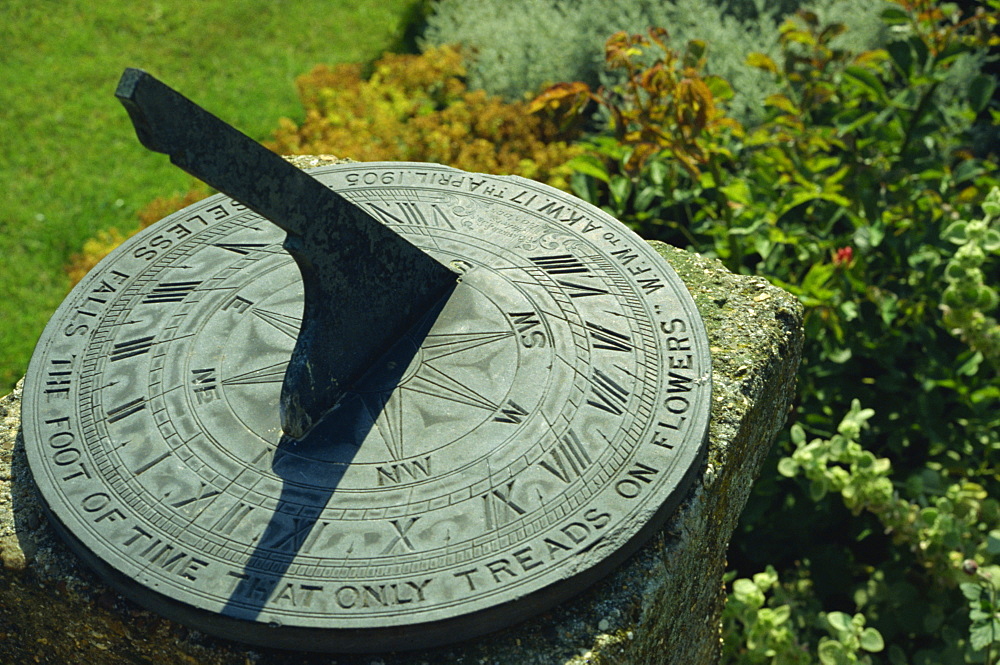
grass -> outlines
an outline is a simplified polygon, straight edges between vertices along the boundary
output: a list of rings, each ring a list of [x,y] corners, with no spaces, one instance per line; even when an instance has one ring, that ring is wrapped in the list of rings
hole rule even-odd
[[[68,257],[101,228],[134,229],[137,211],[154,198],[188,190],[190,177],[169,164],[166,156],[149,152],[140,146],[124,111],[113,95],[119,75],[128,65],[145,69],[254,138],[267,139],[281,116],[301,116],[293,79],[318,63],[368,61],[401,45],[410,15],[421,0],[220,0],[137,2],[71,0],[55,3],[32,0],[5,0],[0,11],[0,257],[0,282],[8,293],[0,302],[0,395],[25,373],[30,353],[48,318],[67,293],[69,283],[63,270]]]

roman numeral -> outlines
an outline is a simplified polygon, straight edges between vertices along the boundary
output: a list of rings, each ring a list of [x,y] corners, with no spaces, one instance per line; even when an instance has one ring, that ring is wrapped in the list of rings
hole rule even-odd
[[[155,286],[149,294],[143,299],[142,304],[156,304],[170,302],[180,302],[196,288],[202,282],[198,281],[191,281],[187,282],[168,282]]]
[[[599,369],[595,369],[591,377],[591,398],[586,403],[614,415],[621,415],[630,393],[609,376]]]
[[[119,421],[144,409],[146,405],[146,397],[140,397],[128,402],[120,405],[107,411],[108,423],[114,423]]]
[[[254,506],[241,502],[237,502],[224,513],[212,526],[212,530],[217,530],[225,535],[230,536],[243,520],[254,510]]]
[[[152,348],[154,336],[143,337],[116,343],[113,347],[110,356],[110,360],[114,362],[140,355],[147,353]]]
[[[526,514],[526,510],[513,501],[511,497],[515,480],[506,483],[506,489],[496,488],[482,495],[486,526],[487,530],[491,531],[518,516]]]
[[[291,520],[290,531],[280,539],[276,539],[272,547],[276,549],[292,552],[298,552],[305,542],[316,520],[308,518],[292,517]]]
[[[407,534],[419,517],[410,518],[405,524],[401,524],[401,520],[389,520],[396,533],[395,537],[381,553],[383,555],[390,554],[395,547],[400,544],[408,551],[413,551],[416,549]]]
[[[190,497],[170,504],[174,508],[179,508],[214,497],[222,493],[220,490],[212,489],[208,489],[211,487],[208,484],[202,481],[198,492]],[[199,515],[204,509],[203,507],[199,512]]]
[[[609,291],[601,288],[592,286],[575,283],[557,279],[557,283],[564,287],[571,298],[576,298],[603,295],[608,295]]]
[[[631,350],[630,342],[630,338],[626,335],[593,322],[588,321],[586,323],[592,342],[593,348],[626,352]]]
[[[524,418],[529,412],[512,400],[509,400],[506,407],[501,407],[501,415],[497,415],[493,421],[505,423],[517,424],[522,422]]]
[[[557,255],[529,257],[529,260],[548,274],[561,274],[584,273],[588,272],[588,268],[574,256],[570,254],[564,254],[562,255]]]
[[[136,477],[144,473],[159,463],[163,461],[172,455],[174,451],[168,451],[150,461],[138,468],[133,472]]]
[[[268,246],[267,244],[257,243],[214,243],[213,246],[236,253],[240,255],[247,255],[254,251],[262,250]]]
[[[429,204],[431,215],[430,220],[418,204],[411,202],[395,201],[395,206],[399,209],[401,216],[396,215],[383,208],[369,202],[365,207],[373,211],[376,216],[380,218],[383,223],[390,225],[394,223],[406,225],[433,226],[444,227],[454,229],[455,225],[451,221],[441,210],[437,204]]]
[[[539,465],[567,484],[575,478],[582,476],[587,467],[591,464],[592,460],[583,444],[571,428],[556,444],[548,453],[547,458],[539,461]]]

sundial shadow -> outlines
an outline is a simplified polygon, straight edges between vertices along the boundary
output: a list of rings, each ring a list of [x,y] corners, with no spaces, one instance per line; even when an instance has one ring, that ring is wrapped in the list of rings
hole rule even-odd
[[[312,532],[362,445],[376,424],[392,393],[414,369],[422,345],[448,300],[446,295],[381,356],[332,409],[302,438],[297,440],[283,435],[276,449],[271,464],[272,470],[282,481],[278,503],[247,561],[236,585],[221,613],[226,616],[251,621],[256,621],[270,600],[281,599],[286,585],[285,574],[298,556],[302,554]]]

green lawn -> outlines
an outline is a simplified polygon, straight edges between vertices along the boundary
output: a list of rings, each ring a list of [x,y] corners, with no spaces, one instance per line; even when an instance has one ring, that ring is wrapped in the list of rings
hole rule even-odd
[[[26,369],[30,353],[47,320],[69,289],[63,267],[68,257],[100,229],[114,226],[126,231],[136,225],[135,212],[155,197],[186,191],[191,180],[164,157],[141,148],[124,111],[113,95],[118,78],[127,65],[146,69],[254,138],[266,139],[281,116],[300,116],[293,79],[320,62],[368,61],[400,45],[409,12],[420,0],[164,0],[152,2],[4,0],[0,11],[0,280],[8,294],[0,303],[0,394],[5,394]]]

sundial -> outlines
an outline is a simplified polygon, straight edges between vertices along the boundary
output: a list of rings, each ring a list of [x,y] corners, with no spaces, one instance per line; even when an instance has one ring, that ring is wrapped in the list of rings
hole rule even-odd
[[[708,341],[691,297],[672,269],[640,238],[602,211],[553,188],[523,178],[482,175],[425,163],[349,163],[300,171],[143,71],[129,69],[117,90],[143,143],[222,192],[173,214],[122,244],[77,286],[55,313],[37,345],[24,386],[23,428],[30,466],[56,528],[78,555],[127,596],[167,616],[221,636],[261,645],[321,651],[372,652],[435,646],[507,627],[566,600],[620,564],[650,536],[683,498],[704,453],[711,389]]]

